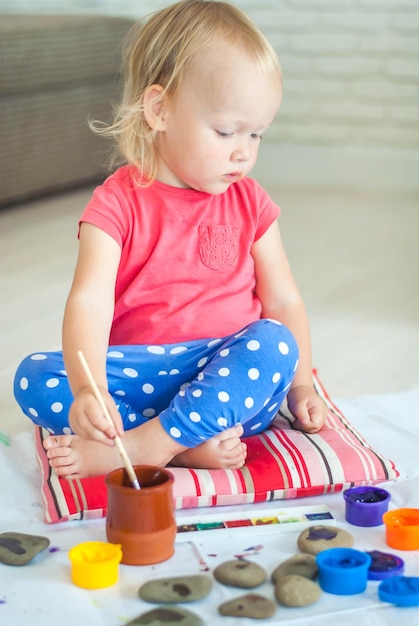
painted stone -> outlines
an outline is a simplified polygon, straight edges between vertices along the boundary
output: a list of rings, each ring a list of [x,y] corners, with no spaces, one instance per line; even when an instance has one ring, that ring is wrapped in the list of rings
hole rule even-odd
[[[35,556],[49,546],[50,542],[48,538],[40,536],[14,532],[5,532],[0,534],[0,562],[6,564],[19,566],[24,565],[31,561]]]
[[[225,602],[218,607],[219,613],[225,616],[244,617],[256,619],[266,619],[274,615],[277,607],[273,601],[265,596],[253,593],[249,593]]]
[[[315,556],[307,553],[303,553],[301,554],[297,554],[284,561],[274,569],[271,575],[271,580],[274,585],[281,576],[294,575],[299,575],[307,578],[313,580],[317,579],[318,571]]]
[[[180,607],[174,606],[161,606],[153,609],[142,614],[125,624],[125,626],[203,626],[204,622],[201,617],[192,612]]]
[[[209,576],[201,575],[170,577],[153,580],[148,581],[140,587],[139,592],[140,598],[147,602],[162,603],[168,603],[179,602],[183,603],[190,602],[204,598],[210,593],[212,586],[212,581]]]
[[[315,556],[324,550],[336,547],[352,547],[354,543],[354,538],[349,532],[343,529],[331,526],[321,525],[315,525],[304,529],[300,534],[297,540],[298,547],[302,552],[311,554]]]
[[[321,597],[321,587],[315,582],[306,577],[294,574],[285,576],[279,577],[275,584],[274,589],[276,600],[282,605],[289,607],[303,607],[314,603]]]
[[[226,585],[244,588],[254,588],[264,583],[267,579],[267,574],[264,568],[258,564],[244,559],[236,559],[223,562],[214,569],[213,574],[217,581]]]

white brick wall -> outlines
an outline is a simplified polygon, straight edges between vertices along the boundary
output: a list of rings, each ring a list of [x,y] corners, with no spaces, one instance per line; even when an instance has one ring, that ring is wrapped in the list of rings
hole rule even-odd
[[[282,164],[290,182],[328,183],[330,164],[334,163],[334,183],[419,189],[419,0],[231,0],[235,4],[245,10],[267,36],[278,51],[285,77],[283,103],[276,121],[265,140],[264,150],[270,155],[265,173]],[[138,17],[171,3],[161,0],[0,0],[0,12],[54,12],[101,13]],[[294,171],[290,163],[284,163],[292,153],[296,159]]]

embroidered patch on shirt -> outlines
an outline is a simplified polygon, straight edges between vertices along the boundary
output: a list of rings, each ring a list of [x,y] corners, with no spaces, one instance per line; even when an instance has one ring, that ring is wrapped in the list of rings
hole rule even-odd
[[[212,226],[200,224],[198,233],[199,235],[199,248],[201,259],[206,266],[212,269],[220,270],[227,269],[236,263],[238,254],[239,230],[239,226],[219,225]]]

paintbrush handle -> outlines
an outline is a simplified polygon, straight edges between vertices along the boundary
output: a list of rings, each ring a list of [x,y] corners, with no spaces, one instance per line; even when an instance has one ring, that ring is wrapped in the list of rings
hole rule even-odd
[[[88,377],[89,383],[98,402],[104,414],[110,425],[114,427],[114,424],[108,409],[97,385],[95,381],[82,351],[78,351],[78,355],[86,375]],[[139,490],[140,488],[139,482],[121,439],[118,435],[114,439],[116,445],[124,462],[125,467],[129,477],[134,487]]]

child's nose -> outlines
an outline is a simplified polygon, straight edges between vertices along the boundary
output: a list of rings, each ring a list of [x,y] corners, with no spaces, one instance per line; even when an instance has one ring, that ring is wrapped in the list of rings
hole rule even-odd
[[[236,145],[231,155],[231,162],[242,162],[250,160],[251,155],[250,138],[242,138]]]

